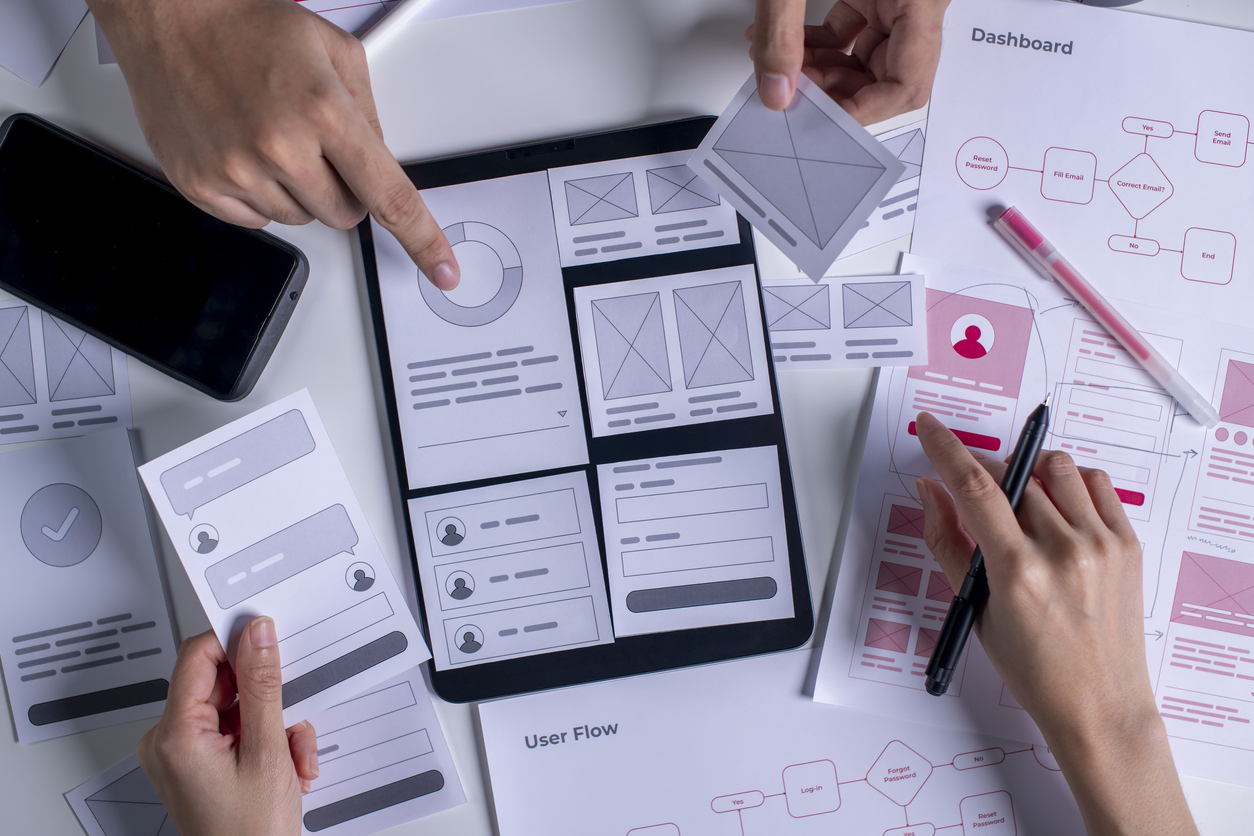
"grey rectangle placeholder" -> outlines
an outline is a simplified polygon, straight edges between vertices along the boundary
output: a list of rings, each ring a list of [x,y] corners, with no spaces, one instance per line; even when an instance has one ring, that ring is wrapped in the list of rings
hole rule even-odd
[[[311,832],[317,832],[408,801],[437,792],[445,786],[445,778],[439,770],[430,770],[414,776],[343,799],[309,811],[303,818],[304,827]]]
[[[408,647],[408,641],[402,632],[394,631],[292,680],[283,684],[283,708],[285,709],[352,677],[403,652]]]
[[[39,726],[162,701],[166,699],[169,683],[164,679],[155,679],[144,682],[68,697],[31,706],[27,713],[32,725]]]
[[[769,577],[752,578],[639,590],[627,594],[626,603],[630,612],[641,613],[710,605],[770,599],[777,593],[776,581]]]
[[[350,552],[358,544],[358,537],[344,506],[336,504],[268,537],[209,567],[205,576],[219,606],[227,609],[342,552]]]

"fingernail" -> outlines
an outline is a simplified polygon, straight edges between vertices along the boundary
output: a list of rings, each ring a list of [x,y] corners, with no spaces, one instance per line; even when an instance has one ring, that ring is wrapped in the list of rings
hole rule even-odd
[[[459,282],[459,275],[453,266],[447,262],[443,262],[437,266],[434,272],[433,277],[434,284],[442,290],[451,290],[456,287]]]
[[[315,750],[310,757],[309,770],[315,778],[319,776],[319,764],[317,752]]]
[[[916,479],[916,489],[919,495],[920,501],[925,509],[929,508],[933,502],[926,481],[920,477]]]
[[[251,644],[255,647],[265,648],[274,646],[278,643],[274,621],[268,617],[259,617],[252,622],[249,631]]]
[[[919,429],[932,428],[939,422],[934,416],[924,410],[916,416],[916,427]]]
[[[759,80],[759,93],[764,104],[769,108],[776,110],[783,110],[790,103],[792,96],[792,86],[788,77],[780,74],[770,73],[763,73]]]

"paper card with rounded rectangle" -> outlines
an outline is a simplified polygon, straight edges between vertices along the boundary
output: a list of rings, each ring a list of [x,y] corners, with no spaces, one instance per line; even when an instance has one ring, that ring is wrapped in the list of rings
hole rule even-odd
[[[699,272],[576,287],[574,293],[591,427],[596,437],[762,415],[774,411],[768,375],[763,374],[767,363],[765,331],[762,327],[756,279],[752,264]]]
[[[575,226],[638,217],[634,175],[630,172],[568,181],[564,184],[570,225]]]
[[[476,664],[483,661],[545,653],[562,648],[613,642],[613,633],[587,479],[582,471],[410,499],[409,510],[414,530],[417,578],[434,639],[433,650],[437,671]]]
[[[166,699],[176,648],[127,430],[118,429],[6,453],[0,471],[0,517],[13,522],[0,527],[0,553],[5,556],[6,583],[0,586],[0,653],[17,740],[28,743],[159,715]]]
[[[842,308],[845,328],[871,328],[908,327],[913,325],[911,286],[910,281],[891,281],[893,282],[855,283],[851,282],[842,284]]]
[[[399,674],[429,658],[424,639],[369,526],[307,391],[301,391],[253,412],[140,467],[141,477],[220,642],[232,654],[242,630],[256,616],[264,614],[274,618],[282,657],[284,719],[289,726]]]
[[[597,466],[615,635],[622,636],[789,617],[793,608],[780,484],[778,452],[773,446],[619,462]]]
[[[407,487],[416,489],[584,464],[588,459],[574,352],[563,285],[555,220],[578,235],[606,235],[600,224],[567,227],[563,181],[552,182],[544,170],[423,190],[423,200],[449,235],[462,270],[462,282],[451,292],[434,291],[396,237],[375,223],[372,229],[373,244]],[[564,209],[555,216],[554,203],[560,200]]]
[[[680,165],[658,169],[648,169],[647,174],[647,181],[650,198],[651,211],[656,215],[720,205],[720,199],[716,191],[712,189],[686,165]]]
[[[692,156],[689,165],[811,278],[818,281],[904,172],[906,167],[807,78],[801,78],[791,103],[783,112],[767,109],[758,96],[756,78],[750,77]]]
[[[335,836],[363,836],[462,804],[466,798],[419,668],[415,669],[327,709],[310,720],[319,733],[318,752],[321,771],[310,792],[302,795],[302,833]],[[64,795],[88,836],[179,836],[134,753]]]
[[[291,410],[252,429],[161,474],[160,481],[173,509],[191,519],[197,509],[314,451],[315,445],[303,415],[299,410]]]
[[[682,151],[554,168],[547,172],[552,215],[555,224],[562,267],[567,267],[736,244],[740,238],[736,211],[685,164],[690,152]]]
[[[592,303],[593,321],[604,399],[609,400],[672,391],[659,292],[645,294],[597,300]]]
[[[342,552],[352,553],[360,540],[343,505],[334,505],[210,566],[204,574],[220,607],[227,609],[285,580]]]

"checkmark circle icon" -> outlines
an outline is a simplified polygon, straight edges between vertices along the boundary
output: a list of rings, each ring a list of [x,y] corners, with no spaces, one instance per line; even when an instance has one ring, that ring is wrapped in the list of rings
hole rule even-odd
[[[100,541],[102,533],[102,517],[96,502],[82,489],[72,484],[56,483],[42,488],[33,494],[24,506],[20,520],[20,531],[24,544],[34,557],[48,566],[59,567],[74,566],[84,561],[94,552]]]

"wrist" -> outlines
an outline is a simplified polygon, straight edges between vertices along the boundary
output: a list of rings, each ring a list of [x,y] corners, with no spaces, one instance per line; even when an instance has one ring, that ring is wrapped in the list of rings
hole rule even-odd
[[[1092,836],[1119,836],[1136,833],[1149,833],[1193,836],[1197,833],[1175,768],[1165,726],[1150,691],[1144,697],[1118,711],[1095,715],[1042,731],[1071,789]]]

